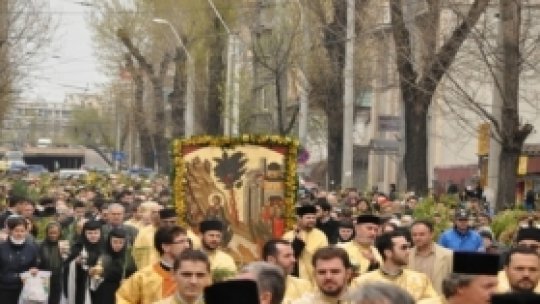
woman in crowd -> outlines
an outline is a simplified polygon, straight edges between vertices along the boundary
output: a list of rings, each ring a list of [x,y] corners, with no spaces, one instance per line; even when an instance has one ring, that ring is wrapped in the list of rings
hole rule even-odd
[[[110,231],[105,248],[105,252],[101,255],[99,262],[103,268],[103,273],[99,279],[101,282],[95,293],[95,298],[96,303],[105,304],[115,304],[115,292],[119,287],[122,280],[128,277],[136,271],[135,263],[134,262],[129,251],[127,239],[126,240],[127,234],[125,230],[120,228],[115,228]]]
[[[353,221],[351,220],[344,219],[339,222],[338,235],[338,243],[345,243],[351,241],[354,237],[355,236],[354,225]]]
[[[0,302],[3,304],[17,304],[19,300],[19,296],[23,286],[20,274],[27,271],[35,274],[39,271],[36,267],[38,263],[38,248],[34,242],[29,238],[27,238],[28,233],[26,220],[22,217],[17,215],[12,215],[6,220],[6,224],[8,231],[8,239],[4,242],[0,243]]]
[[[67,298],[67,303],[74,304],[82,304],[99,303],[92,300],[94,296],[94,292],[90,290],[90,282],[89,280],[92,275],[101,253],[102,244],[101,235],[101,223],[97,221],[89,221],[84,224],[80,238],[80,241],[76,243],[72,246],[71,253],[64,264],[63,288],[65,297]]]
[[[39,247],[39,256],[40,258],[39,269],[47,271],[51,271],[49,296],[48,303],[51,304],[57,304],[60,302],[61,290],[61,275],[63,263],[63,260],[59,245],[59,241],[61,236],[61,225],[57,222],[50,222],[45,228],[45,238]]]

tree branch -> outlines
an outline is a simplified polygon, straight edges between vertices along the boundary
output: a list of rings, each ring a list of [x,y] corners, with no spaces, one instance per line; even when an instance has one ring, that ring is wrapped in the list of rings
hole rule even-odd
[[[439,50],[431,62],[426,65],[422,73],[421,79],[419,81],[418,86],[430,92],[435,92],[437,86],[442,77],[453,62],[461,46],[489,4],[489,0],[475,0],[461,24],[455,28],[452,34]]]
[[[139,64],[145,71],[149,77],[153,75],[154,73],[153,67],[145,58],[141,53],[139,49],[133,45],[133,44],[126,29],[118,29],[117,34],[117,36],[126,47],[128,50],[139,63]]]
[[[396,63],[400,82],[402,90],[411,86],[411,85],[416,83],[417,75],[412,63],[412,53],[410,41],[410,35],[405,23],[403,13],[401,0],[390,0],[391,24],[394,40],[396,52]]]

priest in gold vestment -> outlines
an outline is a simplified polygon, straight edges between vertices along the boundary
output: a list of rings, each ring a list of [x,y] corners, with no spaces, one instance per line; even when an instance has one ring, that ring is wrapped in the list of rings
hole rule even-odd
[[[491,303],[492,295],[496,294],[497,282],[497,274],[499,266],[499,255],[476,252],[454,252],[453,257],[453,268],[452,272],[443,282],[443,289],[447,304],[482,304]]]
[[[540,255],[540,229],[536,228],[521,228],[516,235],[516,247],[509,252],[506,256],[504,270],[498,272],[498,292],[505,292],[525,290],[533,291],[540,294],[540,283],[539,285],[540,267],[537,265],[538,259],[533,256],[536,252],[536,256]],[[534,287],[530,286],[532,283]]]
[[[418,303],[440,303],[441,299],[433,287],[429,279],[425,274],[404,268],[408,265],[409,253],[411,246],[403,232],[399,231],[393,232],[385,233],[378,237],[376,241],[376,246],[380,253],[383,259],[380,269],[371,271],[356,278],[351,284],[352,289],[359,287],[368,282],[381,282],[393,284],[407,291],[414,299]]]
[[[195,250],[189,249],[182,252],[175,262],[173,271],[176,284],[176,293],[173,295],[160,301],[156,302],[156,304],[204,304],[203,293],[205,287],[211,285],[210,263],[207,256],[201,250]]]
[[[150,211],[151,225],[148,225],[140,229],[133,243],[132,254],[135,264],[139,270],[149,265],[152,265],[159,261],[159,255],[154,247],[154,235],[157,229],[160,225],[160,216],[159,212],[163,207],[154,202],[145,202]]]
[[[354,276],[359,275],[378,268],[382,260],[381,256],[377,249],[373,246],[376,237],[378,233],[381,220],[378,216],[369,214],[364,214],[357,217],[355,227],[355,238],[349,242],[337,244],[341,247],[345,249],[348,254],[354,270]]]
[[[293,249],[290,243],[285,240],[276,239],[267,241],[263,247],[262,254],[263,260],[267,262],[275,265],[281,268],[286,276],[285,280],[286,288],[284,298],[281,304],[289,304],[293,301],[301,297],[305,293],[311,291],[313,287],[309,281],[304,279],[298,278],[291,275],[296,262]]]
[[[540,257],[535,249],[524,246],[519,246],[509,250],[505,264],[504,270],[498,272],[498,286],[497,290],[502,293],[507,292],[532,293],[540,293]]]
[[[237,272],[237,266],[233,258],[222,250],[220,248],[222,241],[222,232],[224,228],[222,222],[218,220],[205,220],[200,223],[199,229],[202,235],[201,243],[202,249],[208,256],[210,261],[211,271],[220,270],[225,270],[229,272],[233,275]]]
[[[314,276],[312,262],[313,255],[317,249],[324,247],[328,245],[327,237],[324,233],[315,227],[316,223],[316,208],[312,205],[304,205],[296,209],[298,220],[296,229],[289,231],[283,235],[283,239],[291,242],[297,263],[295,271],[293,271],[293,275],[309,281],[314,285]]]
[[[122,282],[116,293],[116,304],[150,304],[168,297],[174,294],[176,290],[176,284],[171,271],[175,260],[183,251],[189,247],[186,231],[182,227],[175,226],[173,227],[163,227],[158,229],[155,234],[155,249],[160,253],[160,261],[152,265],[149,265],[138,271]]]
[[[347,254],[345,250],[341,248],[333,246],[329,246],[320,248],[314,252],[313,259],[315,286],[313,291],[304,293],[301,297],[291,302],[293,304],[353,304],[354,302],[346,300],[349,293],[348,284],[352,274],[351,265]]]

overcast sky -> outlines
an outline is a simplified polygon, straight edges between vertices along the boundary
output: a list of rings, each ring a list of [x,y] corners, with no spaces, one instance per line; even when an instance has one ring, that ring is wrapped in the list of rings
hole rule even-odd
[[[30,98],[35,97],[41,97],[51,102],[62,102],[66,94],[78,92],[94,91],[97,84],[104,82],[104,76],[98,71],[92,48],[90,32],[87,26],[86,21],[88,12],[91,7],[81,5],[79,0],[48,0],[50,4],[50,10],[53,20],[58,26],[52,42],[44,57],[46,58],[36,70],[37,74],[34,81],[35,87],[24,95]]]

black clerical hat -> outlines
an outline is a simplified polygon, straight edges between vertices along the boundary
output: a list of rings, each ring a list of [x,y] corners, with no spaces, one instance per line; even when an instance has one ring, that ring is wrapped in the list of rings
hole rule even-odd
[[[171,208],[166,208],[159,211],[160,220],[161,219],[165,219],[175,217],[177,217],[177,214],[175,209]]]
[[[370,214],[362,214],[357,217],[356,224],[372,223],[373,224],[379,225],[381,224],[381,220],[378,216]]]
[[[339,222],[338,227],[341,228],[345,228],[354,229],[354,226],[352,221],[350,220],[342,220],[340,221]]]
[[[297,215],[301,217],[302,216],[306,214],[316,214],[317,212],[317,210],[315,206],[311,205],[302,205],[304,206],[297,207],[296,210]]]
[[[497,275],[499,268],[499,255],[495,254],[482,253],[478,252],[453,252],[453,273],[467,274],[474,275]]]
[[[243,304],[259,304],[259,299],[256,281],[251,280],[231,280],[227,281],[216,283],[204,289],[204,302],[207,304],[222,304],[226,303]]]
[[[518,232],[516,238],[516,242],[520,242],[522,240],[534,240],[540,242],[540,229],[536,228],[520,228]]]
[[[495,294],[492,296],[491,303],[494,304],[536,304],[540,303],[540,294],[530,293],[506,293],[504,294]]]
[[[87,221],[83,226],[83,231],[94,230],[101,229],[102,226],[102,222],[94,220],[89,220],[91,221]]]
[[[217,220],[205,220],[201,222],[199,226],[199,229],[201,233],[205,233],[207,231],[216,230],[222,232],[223,230],[223,224],[221,221]]]

